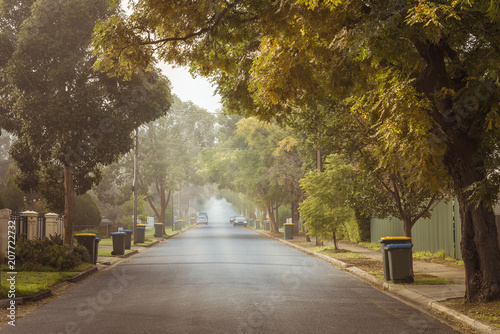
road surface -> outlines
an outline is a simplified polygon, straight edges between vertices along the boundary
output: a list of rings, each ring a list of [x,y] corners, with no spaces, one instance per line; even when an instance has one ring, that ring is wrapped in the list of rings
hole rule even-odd
[[[231,226],[227,221],[211,222],[206,226],[200,226],[147,250],[108,270],[99,273],[82,283],[70,289],[60,297],[40,307],[17,321],[15,327],[5,326],[0,333],[288,333],[456,333],[452,329],[435,319],[397,300],[321,260],[310,256],[244,228]]]

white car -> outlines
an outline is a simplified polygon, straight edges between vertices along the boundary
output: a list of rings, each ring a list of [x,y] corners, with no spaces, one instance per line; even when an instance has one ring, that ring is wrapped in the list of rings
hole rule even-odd
[[[208,220],[207,216],[203,215],[200,215],[197,217],[196,224],[203,224],[208,225]]]

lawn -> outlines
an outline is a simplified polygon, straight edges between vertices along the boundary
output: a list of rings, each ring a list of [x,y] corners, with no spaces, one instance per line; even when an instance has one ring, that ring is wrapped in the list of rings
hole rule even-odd
[[[32,295],[41,292],[49,290],[51,286],[66,279],[74,276],[94,266],[91,264],[84,264],[75,268],[74,268],[69,271],[59,272],[35,272],[31,271],[19,272],[15,275],[15,296],[20,297]],[[6,280],[12,276],[5,271],[0,272],[0,298],[8,298],[10,282]]]
[[[112,255],[111,252],[114,251],[110,248],[100,248],[99,251],[98,256],[103,257],[108,257],[115,256],[117,255]],[[131,249],[129,250],[125,250],[125,254],[127,254],[132,252],[135,251]]]
[[[147,229],[145,233],[145,243],[138,243],[137,246],[146,246],[158,240],[160,240],[164,237],[158,238],[154,236],[155,232],[154,228],[151,229]],[[112,246],[112,238],[102,238],[99,243],[99,246]],[[175,232],[168,228],[166,228],[166,236],[170,236],[179,233],[177,232],[181,232],[177,230]],[[184,229],[184,230],[190,228],[190,226],[189,226]]]

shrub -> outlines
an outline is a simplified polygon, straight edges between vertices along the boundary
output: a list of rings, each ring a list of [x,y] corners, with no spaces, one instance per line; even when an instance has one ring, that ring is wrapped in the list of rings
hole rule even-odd
[[[84,230],[78,231],[78,233],[91,233],[96,234],[96,236],[102,239],[102,238],[106,238],[109,236],[104,232],[102,232],[98,229],[86,229]]]
[[[56,237],[27,240],[23,237],[19,238],[16,247],[16,266],[18,271],[64,271],[78,266],[84,262],[89,262],[90,257],[86,248],[80,245],[75,245],[72,251],[69,246],[63,245],[61,236],[54,236]]]

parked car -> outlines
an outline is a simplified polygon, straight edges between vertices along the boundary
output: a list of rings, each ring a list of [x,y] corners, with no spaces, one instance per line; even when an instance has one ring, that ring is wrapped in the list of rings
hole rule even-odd
[[[203,224],[208,225],[208,217],[205,215],[200,215],[197,217],[196,224]]]
[[[233,226],[240,225],[246,226],[248,225],[248,221],[245,217],[237,216],[234,221],[233,224]]]
[[[232,224],[234,223],[236,216],[231,216],[229,220],[229,223]]]

